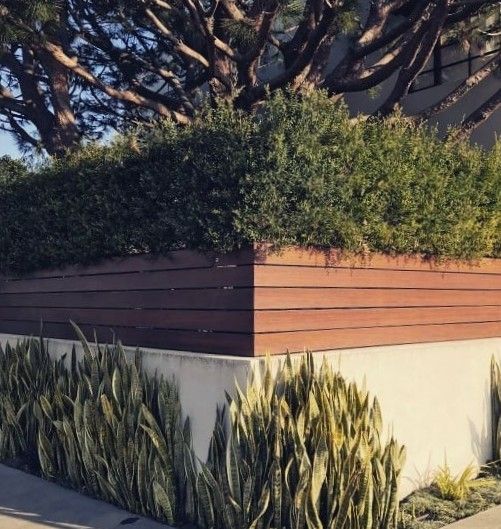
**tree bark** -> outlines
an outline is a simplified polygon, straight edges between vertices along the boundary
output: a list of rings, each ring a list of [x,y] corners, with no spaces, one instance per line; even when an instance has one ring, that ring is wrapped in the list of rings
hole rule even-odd
[[[0,125],[9,129],[28,145],[31,135],[51,153],[59,153],[79,143],[82,131],[91,131],[94,138],[109,126],[117,130],[129,122],[167,117],[180,124],[190,123],[209,92],[213,99],[223,98],[238,108],[252,111],[274,91],[286,88],[294,92],[313,87],[326,89],[332,97],[377,87],[394,76],[397,80],[388,98],[379,110],[381,114],[394,112],[429,58],[435,44],[443,34],[487,6],[496,7],[497,0],[370,0],[368,17],[361,10],[362,27],[346,34],[345,17],[353,17],[351,2],[340,0],[304,0],[304,8],[294,21],[284,21],[285,12],[282,0],[152,0],[122,3],[117,0],[96,3],[85,0],[60,0],[61,7],[51,23],[26,16],[26,11],[15,2],[0,2],[1,24],[19,36],[13,56],[2,52],[12,44],[0,44],[0,89],[9,89],[14,94],[0,93]],[[472,88],[492,75],[499,63],[499,57],[473,75],[437,104],[423,112],[422,117],[428,117],[456,103]],[[331,45],[339,36],[348,44],[336,67],[330,68]],[[269,51],[278,57],[275,68],[261,69],[263,55]],[[468,118],[471,127],[490,110],[493,101]],[[27,48],[24,64],[19,56],[22,46]]]
[[[424,67],[431,56],[432,52],[440,38],[442,28],[447,16],[447,0],[438,0],[435,7],[431,11],[429,19],[422,22],[422,26],[423,30],[420,38],[416,41],[417,46],[411,45],[404,62],[407,63],[401,68],[394,86],[389,96],[376,113],[383,116],[393,112],[404,96],[407,95],[412,84]]]
[[[495,111],[501,107],[501,88],[486,101],[477,109],[472,113],[462,122],[458,135],[461,138],[466,138],[470,136],[473,131],[492,116]]]
[[[53,144],[53,154],[60,155],[73,148],[80,143],[81,136],[71,104],[71,97],[69,91],[68,70],[59,63],[53,59],[51,55],[43,53],[41,58],[44,68],[48,75],[48,81],[50,88],[50,95],[53,108],[54,119]]]
[[[492,73],[498,69],[501,64],[501,53],[498,53],[495,57],[466,79],[456,88],[440,101],[423,112],[418,116],[424,119],[427,119],[446,110],[455,104],[473,88],[489,77]]]

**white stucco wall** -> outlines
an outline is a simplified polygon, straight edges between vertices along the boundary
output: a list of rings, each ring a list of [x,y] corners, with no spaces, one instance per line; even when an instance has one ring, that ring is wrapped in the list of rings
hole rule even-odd
[[[490,456],[490,407],[489,392],[490,360],[493,355],[501,361],[501,338],[364,348],[317,353],[318,362],[323,354],[349,379],[353,379],[362,384],[365,379],[367,388],[380,399],[386,428],[391,429],[399,442],[407,446],[408,456],[402,483],[402,496],[429,481],[437,467],[443,464],[445,458],[454,471],[458,472],[470,463],[483,464]],[[195,451],[201,458],[205,458],[215,418],[216,405],[224,403],[224,391],[232,391],[235,379],[244,384],[250,369],[258,366],[262,359],[231,358],[226,356],[144,349],[144,366],[149,371],[177,377],[183,411],[191,417]],[[50,350],[56,355],[67,352],[74,342],[63,340],[50,340]],[[16,336],[0,334],[0,343],[17,340]],[[283,358],[276,356],[272,360],[276,365]]]
[[[495,75],[473,89],[456,104],[429,120],[430,126],[436,126],[440,134],[445,134],[449,126],[459,126],[461,122],[497,91],[501,86],[501,78]],[[441,85],[409,94],[402,102],[404,111],[412,115],[421,112],[439,101],[452,91],[460,84],[460,80],[452,80]],[[393,84],[395,76],[389,80],[382,84],[377,97],[371,98],[367,92],[350,93],[345,96],[348,106],[354,114],[360,113],[374,113],[387,96]],[[498,110],[472,133],[471,138],[472,142],[488,148],[492,146],[501,132],[501,110]]]

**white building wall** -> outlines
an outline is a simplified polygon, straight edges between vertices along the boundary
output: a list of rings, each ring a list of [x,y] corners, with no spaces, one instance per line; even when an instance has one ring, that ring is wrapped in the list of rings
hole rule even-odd
[[[439,133],[444,134],[450,125],[460,125],[462,120],[467,117],[492,95],[501,88],[501,77],[494,76],[474,88],[455,105],[434,117],[429,121],[430,125],[438,127]],[[409,94],[403,101],[403,108],[405,112],[411,115],[422,111],[439,101],[452,91],[461,81],[453,80],[440,85]],[[375,112],[391,88],[394,79],[390,80],[383,84],[377,97],[370,97],[367,92],[350,93],[345,96],[346,101],[352,113],[370,113]],[[498,110],[471,134],[471,141],[489,148],[501,134],[501,110]]]

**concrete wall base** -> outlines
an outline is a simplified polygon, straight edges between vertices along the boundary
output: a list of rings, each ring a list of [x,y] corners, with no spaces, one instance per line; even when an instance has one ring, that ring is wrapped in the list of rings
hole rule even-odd
[[[454,472],[458,472],[471,463],[479,465],[485,463],[491,456],[490,425],[490,360],[492,355],[501,361],[501,338],[363,348],[316,353],[319,363],[324,356],[349,379],[366,384],[367,389],[380,400],[385,425],[407,449],[408,455],[401,491],[402,496],[429,482],[438,466],[443,465],[445,459]],[[251,369],[256,368],[265,360],[258,358],[242,358],[165,350],[143,349],[145,370],[177,378],[184,413],[190,416],[192,424],[194,448],[198,456],[205,459],[214,422],[217,404],[224,404],[224,391],[232,392],[235,380],[244,386]],[[76,341],[49,339],[50,352],[56,356],[69,351]],[[0,344],[14,343],[20,336],[0,334]],[[277,366],[284,357],[274,356],[270,361]]]

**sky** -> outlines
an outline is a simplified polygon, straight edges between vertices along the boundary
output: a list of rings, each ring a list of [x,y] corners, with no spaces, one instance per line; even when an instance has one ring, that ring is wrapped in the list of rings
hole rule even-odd
[[[0,156],[7,155],[14,157],[19,157],[20,155],[15,143],[12,139],[9,134],[0,131]]]

